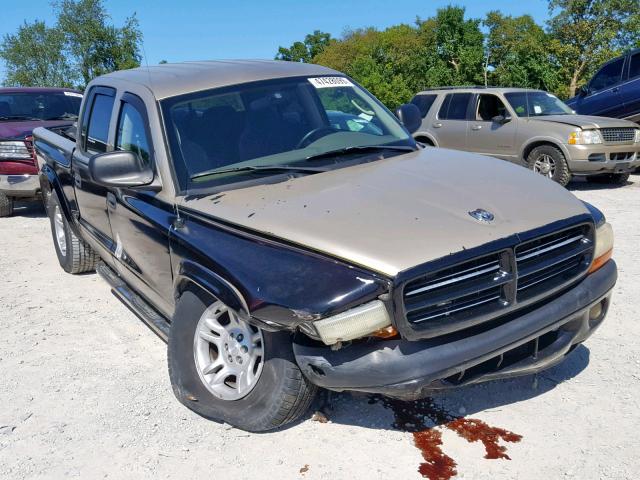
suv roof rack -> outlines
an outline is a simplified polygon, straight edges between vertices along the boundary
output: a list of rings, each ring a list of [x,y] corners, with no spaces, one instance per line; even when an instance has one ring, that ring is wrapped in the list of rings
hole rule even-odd
[[[496,88],[491,86],[473,85],[469,85],[471,86],[449,86],[435,87],[425,88],[420,91],[423,92],[439,90],[445,90],[468,89],[477,89]]]

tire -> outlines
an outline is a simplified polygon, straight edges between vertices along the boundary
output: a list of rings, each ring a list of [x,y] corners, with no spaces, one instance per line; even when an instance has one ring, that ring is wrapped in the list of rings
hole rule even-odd
[[[60,265],[67,273],[76,274],[95,271],[96,266],[100,259],[99,257],[87,243],[76,235],[70,227],[62,210],[57,195],[54,191],[49,198],[47,210],[50,221],[51,228],[54,246]]]
[[[302,374],[294,359],[291,336],[289,332],[262,332],[240,320],[245,327],[262,336],[262,364],[256,381],[247,393],[237,399],[222,399],[206,386],[203,371],[198,364],[201,352],[196,335],[200,330],[204,318],[210,318],[212,312],[226,308],[223,303],[200,292],[185,291],[179,299],[168,337],[168,370],[174,394],[181,403],[203,417],[224,422],[246,431],[257,432],[272,430],[294,421],[304,414],[315,397],[317,387],[309,382]],[[219,360],[215,352],[207,351],[207,355],[211,355],[215,364]]]
[[[527,157],[527,164],[530,169],[551,179],[563,186],[567,185],[571,179],[571,174],[566,160],[562,152],[557,148],[551,145],[542,145],[533,149]],[[551,165],[551,170],[545,171],[544,167],[547,161]]]
[[[625,185],[631,175],[628,173],[618,173],[616,174],[605,174],[593,176],[588,176],[588,181],[601,184],[608,184]]]
[[[0,217],[10,217],[13,213],[13,209],[14,203],[13,198],[6,195],[0,192]]]

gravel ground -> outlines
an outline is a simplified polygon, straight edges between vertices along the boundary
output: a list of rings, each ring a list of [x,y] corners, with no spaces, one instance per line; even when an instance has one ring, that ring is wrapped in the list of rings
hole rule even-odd
[[[614,226],[619,277],[611,311],[603,327],[584,345],[575,350],[564,363],[538,376],[491,383],[462,389],[421,403],[400,405],[361,396],[335,395],[327,423],[312,420],[313,409],[301,421],[281,431],[265,434],[250,434],[203,419],[181,406],[173,397],[167,374],[165,345],[111,295],[108,287],[96,274],[73,276],[64,273],[57,264],[47,219],[34,204],[23,206],[13,218],[0,219],[0,307],[0,479],[114,478],[118,479],[215,477],[218,470],[227,478],[292,478],[323,479],[420,478],[421,453],[415,443],[437,450],[439,440],[445,456],[440,459],[458,472],[458,477],[478,479],[637,478],[640,422],[640,319],[640,176],[622,188],[603,187],[581,183],[570,186],[575,195],[600,207]],[[485,429],[511,441],[500,439],[493,455],[511,458],[486,459],[483,443],[466,441],[452,423],[414,434],[410,432],[460,415],[480,420],[510,432]],[[490,453],[492,435],[488,435],[487,449]]]

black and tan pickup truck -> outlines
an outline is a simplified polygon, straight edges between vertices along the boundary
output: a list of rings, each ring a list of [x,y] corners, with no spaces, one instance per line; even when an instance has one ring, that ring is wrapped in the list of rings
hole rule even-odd
[[[61,266],[70,274],[98,270],[116,295],[168,343],[169,376],[178,400],[200,414],[251,431],[271,430],[304,415],[318,388],[379,393],[404,399],[419,398],[432,390],[533,373],[558,363],[601,324],[608,310],[617,272],[612,256],[613,235],[601,212],[556,184],[520,166],[468,153],[419,147],[411,137],[421,120],[416,106],[403,104],[394,116],[368,92],[343,74],[320,66],[266,61],[191,62],[116,72],[95,79],[87,86],[76,130],[35,129],[34,142],[57,255]]]

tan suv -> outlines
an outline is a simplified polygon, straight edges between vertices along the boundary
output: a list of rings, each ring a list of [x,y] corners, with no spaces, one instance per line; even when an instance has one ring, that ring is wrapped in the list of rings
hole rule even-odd
[[[449,87],[419,92],[412,101],[420,110],[423,118],[421,127],[413,134],[416,140],[429,145],[490,155],[526,166],[566,186],[573,176],[588,176],[589,180],[619,183],[625,183],[630,172],[640,165],[640,130],[636,124],[624,120],[602,117],[577,115],[557,97],[544,91],[512,88]]]

